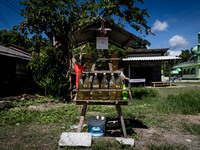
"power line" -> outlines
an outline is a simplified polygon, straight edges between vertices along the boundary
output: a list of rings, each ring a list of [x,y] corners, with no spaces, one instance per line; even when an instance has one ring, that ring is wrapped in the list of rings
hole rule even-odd
[[[10,2],[7,0],[6,0],[10,5],[18,11],[20,11],[20,9],[18,8]]]
[[[0,19],[10,30],[11,28],[10,24],[6,21],[2,15],[0,13]]]
[[[19,11],[18,11],[12,8],[15,8],[13,7],[12,7],[6,3],[2,1],[0,1],[0,3],[4,4],[5,5],[17,13],[20,14]]]

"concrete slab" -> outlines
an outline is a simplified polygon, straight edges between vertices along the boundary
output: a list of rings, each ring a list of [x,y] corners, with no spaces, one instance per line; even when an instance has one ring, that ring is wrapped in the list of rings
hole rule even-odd
[[[124,143],[122,144],[126,145],[134,146],[134,139],[130,138],[116,138],[116,140],[120,143]]]
[[[59,146],[84,146],[89,147],[91,146],[92,138],[92,134],[90,133],[85,133],[69,132],[63,132],[60,137],[59,144]]]

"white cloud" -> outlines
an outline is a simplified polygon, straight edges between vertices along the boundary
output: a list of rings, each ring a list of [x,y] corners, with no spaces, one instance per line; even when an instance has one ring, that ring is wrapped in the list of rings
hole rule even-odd
[[[158,20],[157,19],[153,25],[152,29],[152,33],[153,32],[157,30],[158,31],[166,31],[168,26],[168,23],[166,21],[162,22]]]
[[[174,50],[179,49],[183,49],[190,45],[190,44],[184,37],[179,35],[176,35],[172,37],[169,41],[169,47]]]
[[[178,51],[169,51],[170,54],[168,55],[173,56],[179,56],[180,55],[182,51],[180,50]]]

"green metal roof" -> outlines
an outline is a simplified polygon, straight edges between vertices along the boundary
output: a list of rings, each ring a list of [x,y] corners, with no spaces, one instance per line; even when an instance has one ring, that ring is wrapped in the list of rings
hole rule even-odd
[[[174,70],[169,73],[171,74],[179,74],[179,72],[175,70]]]

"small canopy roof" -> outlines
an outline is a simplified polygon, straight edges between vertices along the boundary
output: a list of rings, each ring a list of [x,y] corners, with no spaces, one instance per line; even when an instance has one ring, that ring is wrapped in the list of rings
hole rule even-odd
[[[169,73],[171,74],[179,74],[179,72],[175,70],[174,70]]]
[[[88,42],[96,42],[96,37],[100,36],[104,36],[108,37],[110,43],[117,45],[118,47],[127,48],[134,44],[137,39],[139,39],[140,38],[131,33],[118,26],[114,23],[106,19],[100,18],[88,25],[79,30],[73,32],[69,34],[69,38],[73,46],[77,47]]]

